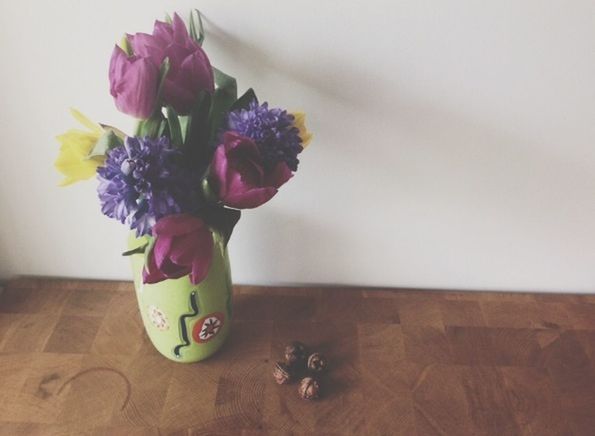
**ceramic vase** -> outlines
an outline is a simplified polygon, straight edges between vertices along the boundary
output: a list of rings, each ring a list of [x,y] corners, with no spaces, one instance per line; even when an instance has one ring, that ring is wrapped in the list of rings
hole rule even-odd
[[[139,308],[146,332],[156,349],[164,356],[177,362],[188,363],[200,361],[209,357],[219,350],[230,333],[232,310],[232,284],[227,249],[220,235],[214,233],[213,259],[207,277],[197,285],[193,285],[188,276],[165,280],[155,284],[143,284],[142,275],[145,259],[144,254],[133,254],[131,258],[135,289]],[[129,246],[134,245],[134,237],[129,242]]]

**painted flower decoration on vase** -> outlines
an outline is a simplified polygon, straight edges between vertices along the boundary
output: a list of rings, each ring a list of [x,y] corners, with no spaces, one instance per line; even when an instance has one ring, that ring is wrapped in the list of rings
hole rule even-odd
[[[155,241],[152,249],[148,254],[147,264],[143,272],[143,283],[156,283],[166,279],[174,279],[189,275],[190,281],[194,284],[198,284],[207,276],[212,259],[214,242],[212,232],[203,220],[190,214],[170,215],[160,219],[153,228],[153,234]]]
[[[215,151],[211,167],[211,175],[210,179],[215,189],[216,194],[223,204],[235,208],[241,209],[254,208],[261,205],[269,200],[277,193],[279,188],[292,177],[291,170],[285,161],[281,160],[273,164],[266,165],[265,160],[257,144],[251,139],[234,132],[226,132],[223,136],[223,141]]]
[[[90,120],[76,109],[71,108],[71,113],[74,118],[89,130],[71,129],[56,138],[60,144],[60,149],[59,154],[54,164],[57,170],[66,177],[60,182],[60,186],[65,186],[83,180],[91,178],[95,175],[97,167],[104,162],[104,156],[89,157],[90,153],[105,132],[103,128],[98,124]]]
[[[161,97],[165,105],[170,105],[180,114],[188,114],[195,103],[200,92],[205,91],[212,93],[214,89],[214,75],[209,59],[198,43],[189,34],[185,24],[178,14],[174,14],[172,24],[156,20],[152,34],[140,33],[126,36],[134,55],[143,59],[158,70],[167,58],[169,63],[169,69],[164,80]]]
[[[133,137],[127,137],[123,145],[110,150],[104,166],[97,168],[99,182],[98,191],[102,213],[129,225],[132,229],[136,229],[137,236],[150,235],[152,228],[159,219],[167,215],[191,211],[198,205],[194,179],[191,173],[180,164],[182,153],[171,145],[168,137],[161,137],[157,139]]]

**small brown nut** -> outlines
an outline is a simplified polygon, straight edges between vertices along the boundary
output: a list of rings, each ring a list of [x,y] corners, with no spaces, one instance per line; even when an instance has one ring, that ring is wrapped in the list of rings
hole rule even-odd
[[[320,392],[320,386],[319,382],[315,379],[311,377],[306,377],[302,379],[298,388],[298,392],[301,398],[308,400],[316,399],[319,398]]]
[[[327,360],[322,354],[318,353],[313,353],[308,357],[307,362],[307,368],[309,371],[317,373],[322,372],[327,368],[328,364]]]
[[[273,370],[273,374],[275,381],[279,384],[286,384],[292,381],[293,375],[289,367],[285,363],[281,362],[276,362]]]
[[[288,366],[295,367],[301,364],[305,361],[306,353],[306,348],[304,344],[298,341],[295,341],[286,346],[285,351],[285,360]]]

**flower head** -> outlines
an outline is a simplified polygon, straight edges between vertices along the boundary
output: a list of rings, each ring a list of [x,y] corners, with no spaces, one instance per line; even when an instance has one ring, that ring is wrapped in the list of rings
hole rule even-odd
[[[211,230],[201,219],[189,214],[170,215],[160,219],[153,228],[155,243],[148,255],[148,261],[146,267],[143,271],[143,283],[156,283],[169,278],[177,278],[190,274],[190,279],[193,284],[198,284],[207,276],[213,255],[213,238]]]
[[[151,115],[155,108],[157,103],[157,99],[159,75],[159,68],[144,58],[134,55],[129,56],[121,47],[115,46],[111,58],[109,70],[110,92],[114,99],[117,108],[122,112],[140,119],[146,119]]]
[[[110,151],[103,167],[97,169],[99,182],[98,193],[103,214],[127,224],[132,228],[137,230],[137,236],[151,233],[152,226],[163,216],[190,211],[197,205],[192,175],[179,164],[181,152],[172,146],[166,136],[157,139],[133,137],[127,137],[123,146],[117,147]]]
[[[280,162],[285,162],[291,171],[296,171],[299,163],[297,156],[303,149],[302,142],[299,129],[294,125],[294,116],[279,108],[269,108],[266,102],[261,105],[254,99],[246,109],[240,109],[233,111],[228,114],[226,130],[235,132],[254,141],[260,150],[265,167],[270,170]]]
[[[196,102],[198,96],[201,91],[214,92],[214,79],[212,67],[206,54],[195,40],[191,38],[183,20],[175,13],[171,24],[159,21],[155,21],[153,34],[139,33],[127,37],[134,55],[141,58],[158,69],[166,58],[169,60],[169,70],[165,78],[161,97],[166,105],[170,105],[180,114],[187,114]]]
[[[65,186],[81,180],[89,179],[95,175],[97,167],[103,163],[104,158],[99,156],[87,157],[104,133],[104,129],[98,124],[91,121],[81,113],[75,109],[71,109],[72,116],[89,130],[71,129],[57,137],[60,144],[60,152],[58,157],[55,162],[55,168],[65,176],[60,185]]]
[[[211,179],[220,200],[227,206],[241,209],[257,207],[271,199],[277,192],[279,187],[289,180],[292,176],[291,170],[284,161],[277,162],[272,168],[265,168],[260,150],[253,140],[233,132],[228,132],[223,135],[223,143],[217,147],[211,166]]]

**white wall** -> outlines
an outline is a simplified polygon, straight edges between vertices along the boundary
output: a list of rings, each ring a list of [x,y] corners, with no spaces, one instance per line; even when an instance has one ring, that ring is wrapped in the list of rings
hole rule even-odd
[[[244,214],[231,243],[233,274],[237,283],[336,283],[410,287],[583,291],[595,291],[595,2],[590,0],[454,1],[385,0],[221,1],[57,1],[3,2],[0,23],[2,66],[0,70],[0,277],[24,274],[129,279],[128,262],[121,257],[127,230],[101,215],[95,195],[95,181],[57,189],[59,177],[52,167],[58,148],[53,136],[74,125],[66,109],[73,105],[97,120],[129,129],[132,121],[116,111],[108,91],[107,68],[113,44],[123,32],[150,31],[153,20],[167,11],[201,9],[208,19],[206,48],[214,64],[237,77],[241,88],[252,86],[274,105],[307,110],[315,141],[303,155],[299,174],[267,206]]]

